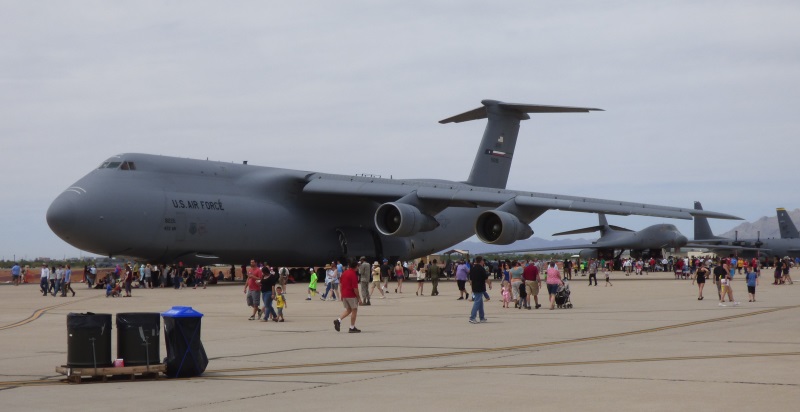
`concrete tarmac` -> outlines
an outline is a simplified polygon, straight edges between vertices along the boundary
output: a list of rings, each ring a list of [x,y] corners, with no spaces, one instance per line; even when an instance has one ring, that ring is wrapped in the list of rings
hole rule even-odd
[[[289,285],[285,323],[249,321],[241,282],[212,286],[207,289],[135,289],[131,298],[104,298],[104,292],[75,285],[76,297],[42,297],[36,285],[0,286],[0,404],[3,411],[77,411],[109,409],[114,411],[323,410],[371,411],[410,408],[417,410],[528,410],[537,408],[602,411],[751,410],[794,410],[800,397],[800,285],[773,286],[766,271],[757,290],[757,302],[749,302],[742,275],[734,280],[734,295],[741,305],[718,307],[715,285],[707,282],[704,301],[697,300],[697,287],[668,273],[626,277],[617,271],[610,278],[614,286],[587,286],[587,277],[574,277],[571,283],[573,309],[548,310],[546,288],[540,291],[541,310],[503,309],[497,282],[486,305],[487,324],[467,323],[471,302],[459,300],[455,281],[440,282],[440,296],[430,297],[430,282],[425,283],[424,297],[415,296],[416,282],[405,282],[402,294],[394,293],[394,282],[386,299],[372,298],[372,305],[360,308],[357,324],[363,333],[347,334],[345,319],[341,333],[334,330],[332,321],[344,310],[340,302],[306,301],[306,285]],[[69,383],[53,370],[67,361],[66,314],[77,313],[163,312],[174,305],[190,306],[202,313],[202,342],[211,361],[204,375],[197,378]],[[115,330],[111,352],[116,354]],[[161,358],[167,354],[162,341]]]

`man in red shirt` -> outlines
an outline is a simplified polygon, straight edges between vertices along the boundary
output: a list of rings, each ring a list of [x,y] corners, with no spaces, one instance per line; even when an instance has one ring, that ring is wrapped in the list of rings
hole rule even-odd
[[[531,309],[530,300],[532,295],[534,300],[536,309],[539,309],[541,306],[538,301],[538,295],[541,282],[538,269],[533,262],[529,262],[527,266],[525,266],[523,273],[523,277],[525,280],[525,285],[527,292],[525,307],[529,310]]]
[[[263,274],[261,270],[256,264],[256,260],[251,260],[249,269],[247,267],[246,278],[246,283],[244,291],[246,297],[247,305],[252,307],[252,314],[249,320],[254,320],[257,313],[260,320],[261,314],[261,310],[259,307],[261,296],[260,282],[263,277]]]
[[[349,261],[348,269],[343,272],[340,280],[341,290],[341,299],[345,309],[342,315],[334,321],[335,331],[340,331],[341,320],[350,315],[351,323],[349,333],[359,333],[361,331],[355,327],[358,307],[362,302],[359,292],[358,276],[356,271],[357,261]]]

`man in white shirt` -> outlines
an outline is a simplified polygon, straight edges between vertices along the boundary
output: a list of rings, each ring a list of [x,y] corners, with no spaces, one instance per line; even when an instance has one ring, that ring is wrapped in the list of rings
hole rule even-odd
[[[96,265],[93,264],[90,268],[90,275],[91,281],[87,283],[89,288],[92,288],[95,283],[96,283],[97,279],[97,270]]]
[[[43,296],[47,296],[49,287],[48,288],[48,284],[50,273],[50,271],[46,264],[42,264],[41,274],[40,287],[43,294]]]

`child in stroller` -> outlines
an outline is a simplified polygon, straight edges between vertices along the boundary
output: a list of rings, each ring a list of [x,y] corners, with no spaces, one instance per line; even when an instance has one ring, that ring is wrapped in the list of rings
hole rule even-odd
[[[570,295],[569,280],[565,278],[562,285],[559,285],[558,289],[555,296],[555,303],[558,308],[565,308],[570,309],[573,307],[570,299]]]

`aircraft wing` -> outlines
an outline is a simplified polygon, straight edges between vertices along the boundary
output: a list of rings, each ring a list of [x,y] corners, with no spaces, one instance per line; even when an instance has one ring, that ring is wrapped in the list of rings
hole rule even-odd
[[[771,249],[765,248],[760,248],[739,246],[724,244],[717,244],[695,243],[689,243],[682,247],[687,248],[702,248],[706,249],[727,250],[750,250],[755,251],[759,250],[764,251],[771,251]]]
[[[607,246],[600,246],[597,244],[577,244],[575,245],[567,245],[536,248],[519,249],[511,250],[489,251],[483,253],[475,252],[476,255],[483,254],[517,254],[531,252],[556,251],[563,250],[597,249],[604,248]]]
[[[520,191],[474,186],[456,182],[425,180],[386,179],[366,176],[346,176],[317,173],[312,173],[306,176],[307,182],[302,191],[307,194],[344,196],[368,198],[383,202],[397,200],[408,195],[415,194],[419,202],[429,202],[446,207],[497,207],[513,200],[515,206],[522,209],[539,210],[553,209],[566,211],[592,213],[602,213],[625,216],[636,215],[671,218],[691,220],[694,216],[720,219],[743,220],[738,217],[723,213],[693,209],[573,196]]]

